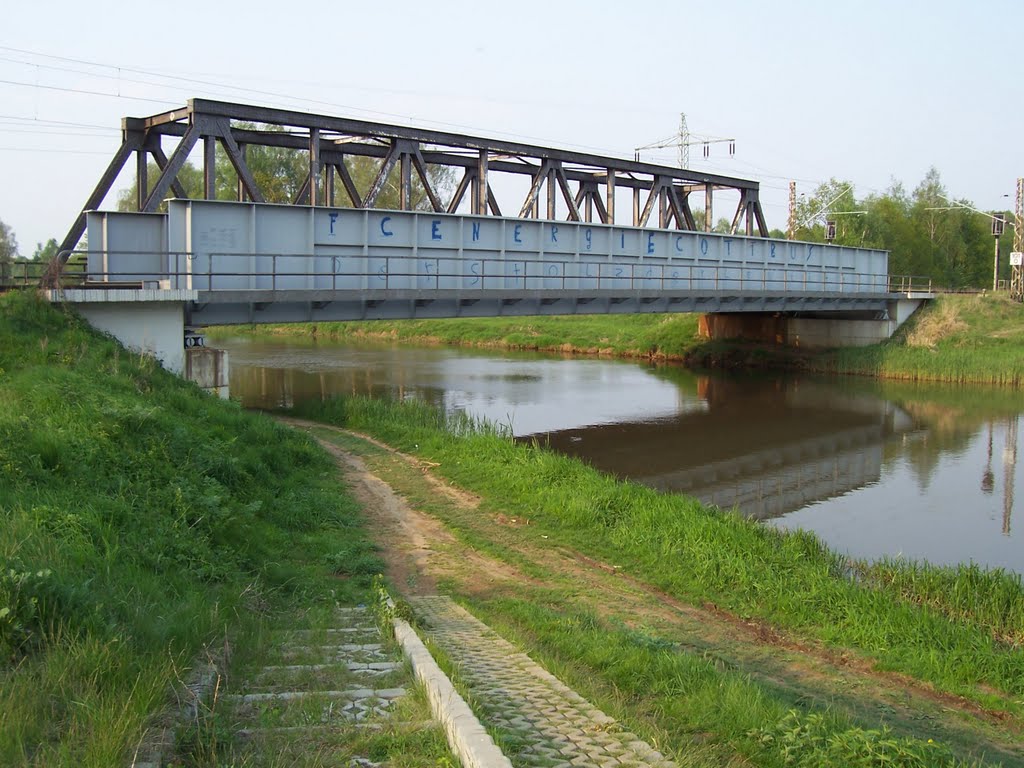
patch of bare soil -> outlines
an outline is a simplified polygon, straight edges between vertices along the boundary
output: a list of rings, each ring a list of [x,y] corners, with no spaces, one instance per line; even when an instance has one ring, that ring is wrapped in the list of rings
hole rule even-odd
[[[413,508],[386,483],[368,470],[362,459],[325,440],[318,439],[319,444],[334,457],[351,491],[369,520],[371,536],[380,548],[389,582],[406,595],[436,595],[438,580],[454,578],[471,583],[476,591],[494,590],[496,582],[521,580],[521,574],[514,568],[501,561],[488,557],[462,545],[440,521]],[[455,504],[467,509],[476,509],[480,498],[448,484],[431,473],[432,463],[417,460],[363,434],[351,433],[387,451],[394,461],[407,462],[419,469],[432,488]],[[279,421],[301,428],[325,427],[314,422],[282,417]]]

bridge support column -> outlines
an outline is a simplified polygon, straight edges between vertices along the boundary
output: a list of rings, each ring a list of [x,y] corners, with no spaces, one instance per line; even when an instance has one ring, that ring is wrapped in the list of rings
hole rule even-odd
[[[702,337],[717,340],[740,340],[811,349],[873,345],[888,339],[926,301],[917,299],[903,299],[890,302],[885,319],[873,318],[862,313],[834,314],[828,317],[811,315],[795,316],[773,313],[748,312],[707,314],[702,316],[699,323],[699,332]]]
[[[226,351],[201,347],[185,348],[185,302],[195,300],[195,291],[112,288],[76,289],[50,290],[48,297],[51,302],[70,304],[90,325],[112,336],[133,352],[151,356],[170,372],[194,382],[202,388],[224,398],[228,398],[228,357]]]

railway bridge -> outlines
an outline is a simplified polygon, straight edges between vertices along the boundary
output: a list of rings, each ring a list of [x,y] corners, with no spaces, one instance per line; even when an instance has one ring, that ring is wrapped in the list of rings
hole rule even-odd
[[[891,280],[885,251],[768,238],[755,181],[590,154],[444,132],[194,98],[183,108],[144,118],[124,118],[120,147],[65,238],[60,256],[66,270],[50,285],[50,299],[75,304],[87,319],[133,347],[154,353],[169,369],[188,373],[187,332],[209,325],[426,317],[660,312],[707,313],[710,331],[736,335],[764,333],[806,345],[870,343],[886,337],[930,294]],[[306,179],[285,203],[270,204],[249,163],[257,150],[301,156]],[[136,212],[104,211],[101,204],[132,155],[135,160]],[[189,200],[177,176],[201,143],[204,198]],[[713,212],[724,197],[735,204],[730,233],[712,233]],[[236,200],[216,200],[218,173],[237,180]],[[397,190],[395,210],[379,208],[389,187]],[[361,189],[354,171],[369,164],[373,175]],[[156,179],[148,178],[151,159],[161,171]],[[84,267],[77,280],[69,275],[74,264]],[[704,206],[699,222],[690,200]],[[163,149],[165,139],[176,142],[169,156]],[[87,232],[87,247],[77,250]]]

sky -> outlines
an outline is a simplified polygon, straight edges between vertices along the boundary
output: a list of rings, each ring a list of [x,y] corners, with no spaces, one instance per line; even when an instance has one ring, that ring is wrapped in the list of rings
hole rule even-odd
[[[120,143],[120,118],[153,114],[204,97],[431,128],[626,157],[636,148],[673,135],[684,111],[691,134],[735,139],[735,157],[725,144],[712,144],[706,161],[700,146],[691,149],[691,168],[758,180],[768,225],[785,230],[789,180],[796,180],[801,194],[832,177],[853,182],[857,197],[884,192],[895,179],[911,191],[934,165],[950,195],[985,209],[1012,210],[1016,179],[1024,175],[1024,64],[1018,43],[1024,30],[1024,2],[984,0],[975,3],[907,0],[732,2],[651,0],[643,4],[605,1],[423,2],[288,4],[255,0],[244,3],[207,1],[199,10],[159,3],[55,1],[7,4],[0,29],[0,219],[14,230],[23,256],[51,237],[61,241]],[[643,154],[644,159],[675,165],[677,152],[673,148]],[[126,171],[117,187],[131,185]]]

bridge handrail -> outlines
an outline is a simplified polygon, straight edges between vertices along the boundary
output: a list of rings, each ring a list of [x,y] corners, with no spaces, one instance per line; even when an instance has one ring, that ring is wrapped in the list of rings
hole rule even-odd
[[[91,251],[92,256],[158,256],[168,268],[157,271],[92,271],[74,257],[65,263],[81,268],[72,277],[66,267],[55,272],[48,287],[79,285],[91,287],[195,287],[195,282],[207,285],[198,290],[285,290],[290,278],[305,278],[312,281],[330,277],[330,290],[338,290],[338,278],[365,280],[364,289],[395,288],[442,289],[442,281],[459,281],[457,288],[468,291],[484,289],[531,289],[530,282],[542,281],[542,287],[533,286],[532,290],[578,290],[585,281],[587,289],[670,290],[739,290],[850,293],[924,293],[933,291],[930,277],[855,273],[848,267],[813,268],[738,262],[727,264],[684,264],[661,259],[648,259],[627,265],[599,260],[558,259],[546,256],[541,260],[456,255],[378,255],[340,256],[331,254],[287,253],[138,251]],[[254,259],[252,268],[214,269],[217,261]],[[594,267],[595,274],[567,274],[569,265]],[[248,277],[250,285],[228,287],[226,281]],[[191,268],[198,257],[204,257],[206,270],[196,272]],[[287,260],[307,259],[302,269],[291,268]],[[314,265],[329,263],[329,272]],[[269,261],[269,270],[255,268]],[[617,270],[608,275],[602,266]],[[401,283],[415,280],[414,287]],[[70,256],[88,252],[75,250]]]

